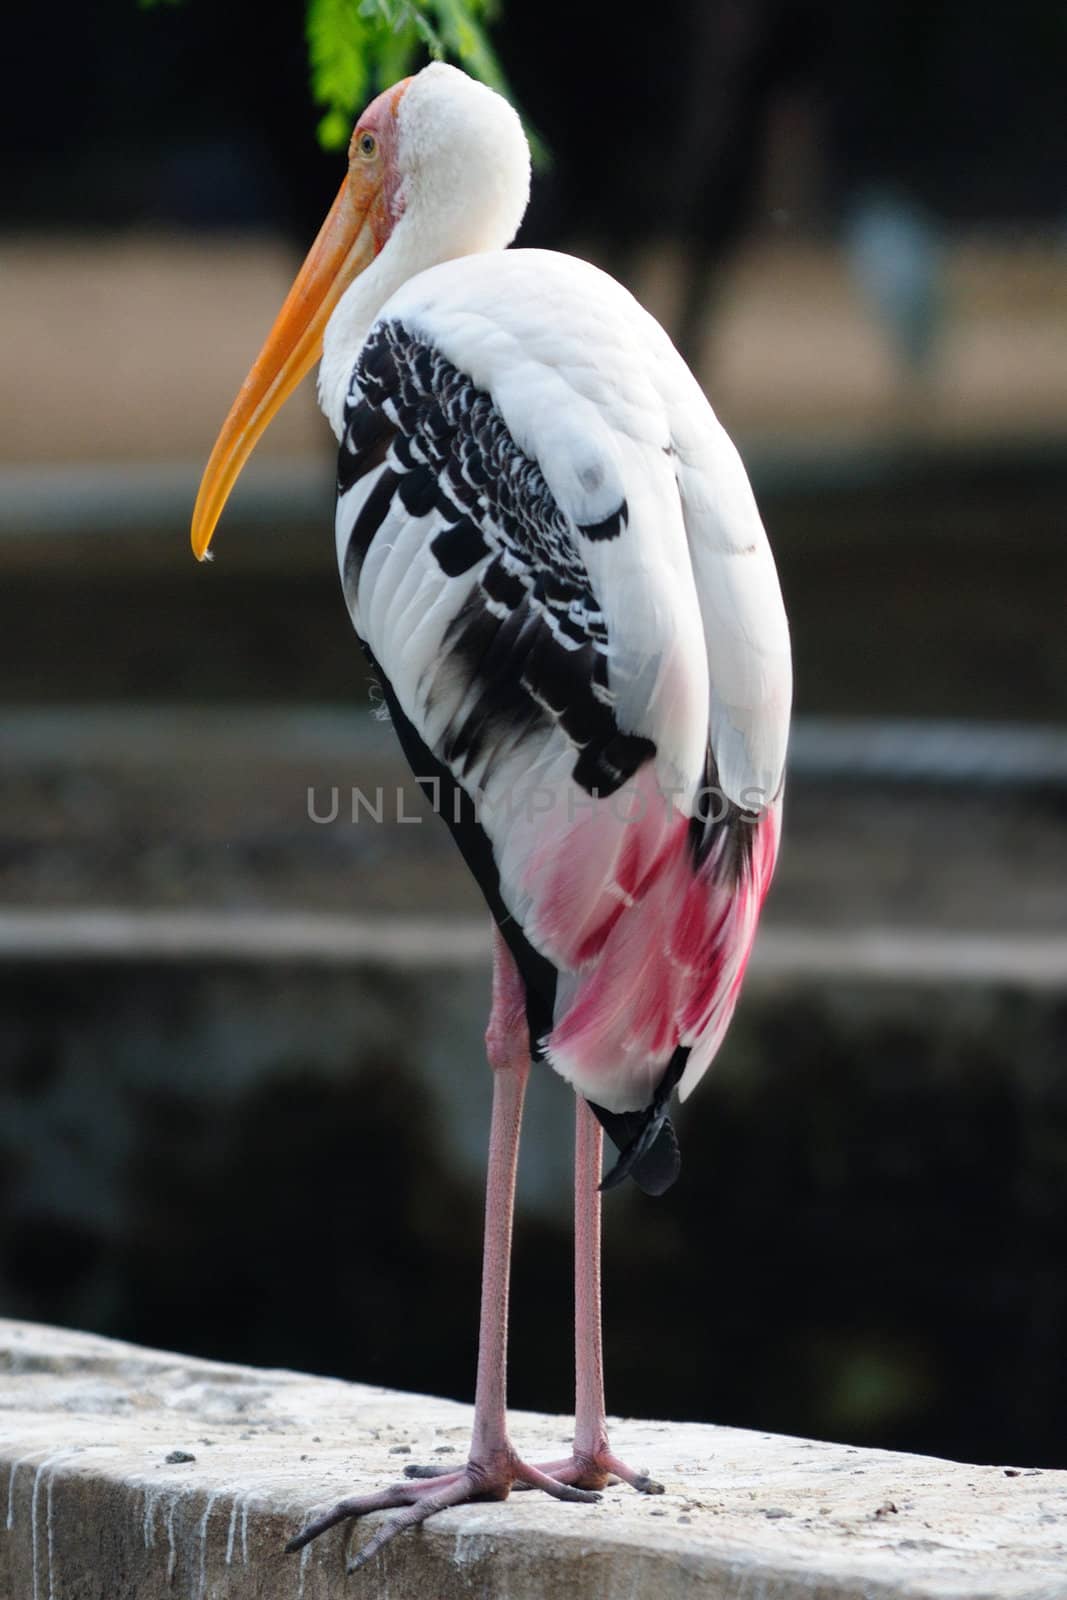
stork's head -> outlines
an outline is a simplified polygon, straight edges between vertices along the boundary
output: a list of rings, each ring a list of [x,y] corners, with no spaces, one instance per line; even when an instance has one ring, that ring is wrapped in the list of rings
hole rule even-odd
[[[454,67],[436,63],[380,94],[361,116],[351,137],[347,176],[275,322],[224,423],[203,476],[193,516],[192,545],[198,560],[205,557],[217,521],[238,475],[269,422],[321,356],[326,327],[348,289],[381,255],[383,269],[377,308],[402,281],[428,266],[463,255],[506,246],[517,231],[529,194],[529,150],[517,115],[503,98]]]

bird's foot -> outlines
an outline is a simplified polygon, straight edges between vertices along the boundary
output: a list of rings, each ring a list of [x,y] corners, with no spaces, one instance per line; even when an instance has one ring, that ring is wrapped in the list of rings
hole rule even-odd
[[[461,1470],[441,1473],[419,1481],[418,1469],[408,1474],[408,1480],[370,1494],[348,1497],[309,1524],[286,1544],[286,1553],[294,1553],[338,1523],[383,1510],[396,1509],[397,1514],[380,1524],[367,1542],[348,1560],[347,1571],[351,1574],[366,1565],[383,1546],[405,1530],[417,1526],[441,1510],[474,1501],[506,1499],[514,1484],[540,1489],[560,1500],[588,1502],[599,1500],[599,1494],[550,1475],[526,1463],[507,1446],[485,1464],[472,1460]]]
[[[664,1493],[664,1486],[645,1473],[635,1470],[612,1453],[606,1446],[594,1452],[576,1452],[564,1460],[541,1464],[536,1470],[560,1484],[597,1492],[613,1481],[623,1481],[641,1493],[653,1495]],[[449,1470],[439,1465],[410,1464],[403,1469],[409,1479],[441,1482]],[[513,1486],[522,1488],[535,1486],[519,1478]]]
[[[664,1493],[664,1486],[649,1476],[647,1472],[637,1471],[612,1453],[606,1445],[594,1451],[574,1451],[570,1457],[564,1460],[541,1464],[538,1470],[560,1483],[589,1490],[600,1490],[613,1481],[623,1481],[642,1494],[655,1495]]]

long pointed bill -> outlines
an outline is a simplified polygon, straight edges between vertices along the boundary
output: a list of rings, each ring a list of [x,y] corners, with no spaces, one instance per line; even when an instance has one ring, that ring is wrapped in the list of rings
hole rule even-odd
[[[192,520],[191,545],[198,560],[204,560],[219,518],[240,471],[271,420],[321,356],[325,328],[345,288],[375,258],[381,237],[381,188],[355,192],[351,177],[347,177],[295,281],[255,363],[244,382],[222,428],[202,478]]]

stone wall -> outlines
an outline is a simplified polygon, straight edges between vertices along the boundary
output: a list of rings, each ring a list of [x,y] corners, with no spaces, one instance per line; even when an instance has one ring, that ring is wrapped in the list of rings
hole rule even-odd
[[[707,1426],[621,1421],[614,1426],[615,1446],[665,1482],[665,1495],[646,1499],[616,1485],[595,1505],[564,1505],[535,1493],[514,1494],[508,1502],[455,1508],[399,1540],[358,1576],[345,1578],[346,1551],[360,1544],[361,1526],[336,1528],[297,1557],[285,1558],[281,1548],[315,1505],[395,1479],[405,1461],[464,1459],[470,1412],[457,1404],[284,1372],[207,1363],[29,1323],[0,1322],[0,1594],[7,1600],[344,1600],[371,1594],[378,1600],[542,1600],[555,1593],[576,1600],[960,1600],[1062,1600],[1067,1594],[1067,1473],[1001,1466],[979,1467]],[[512,1418],[515,1438],[532,1456],[552,1457],[569,1436],[567,1418],[521,1413]]]
[[[0,1302],[11,1314],[78,1325],[152,1344],[468,1397],[473,1379],[484,1153],[490,1087],[481,1049],[488,979],[454,942],[450,961],[410,972],[389,964],[201,960],[9,963],[0,984],[4,1066],[0,1074]],[[758,964],[722,1061],[680,1116],[683,1178],[659,1201],[627,1188],[605,1197],[605,1277],[609,1402],[630,1412],[732,1422],[865,1443],[1057,1466],[1065,1461],[1067,1182],[1061,1004],[1056,992],[985,981],[776,976]],[[551,1072],[537,1072],[530,1089],[515,1256],[513,1390],[518,1403],[552,1411],[570,1404],[570,1093]]]

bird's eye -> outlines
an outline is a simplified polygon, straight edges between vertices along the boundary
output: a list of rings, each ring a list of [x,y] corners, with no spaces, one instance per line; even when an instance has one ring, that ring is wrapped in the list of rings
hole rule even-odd
[[[377,153],[378,145],[375,136],[371,133],[365,131],[358,136],[357,147],[360,155],[368,159],[374,157]]]

